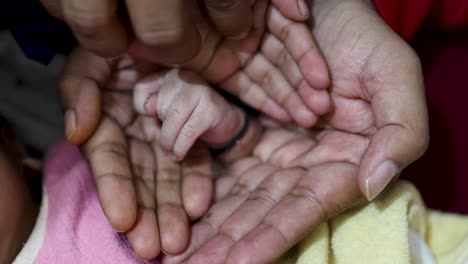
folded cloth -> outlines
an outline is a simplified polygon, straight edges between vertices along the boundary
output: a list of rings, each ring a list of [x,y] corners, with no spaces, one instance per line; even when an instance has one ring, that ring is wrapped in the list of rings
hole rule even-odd
[[[92,175],[86,161],[81,155],[77,147],[63,142],[53,147],[45,159],[44,178],[44,192],[40,212],[33,231],[27,242],[15,260],[12,264],[79,264],[84,263],[95,264],[136,263],[140,264],[147,263],[158,264],[160,260],[148,261],[143,261],[136,256],[124,235],[116,233],[110,226],[101,208]]]
[[[281,259],[278,263],[319,264],[347,264],[360,263],[385,264],[389,263],[404,264],[430,264],[434,263],[447,264],[468,264],[468,216],[443,213],[431,210],[426,208],[416,188],[408,182],[400,181],[374,201],[361,208],[349,211],[321,225]]]

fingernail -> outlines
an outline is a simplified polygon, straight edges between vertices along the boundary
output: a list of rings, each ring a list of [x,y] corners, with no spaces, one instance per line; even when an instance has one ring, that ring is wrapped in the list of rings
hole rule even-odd
[[[230,37],[229,38],[229,39],[234,40],[241,40],[247,37],[249,33],[248,30],[247,32],[243,32],[236,36]]]
[[[68,141],[72,138],[76,130],[76,115],[75,111],[71,110],[72,109],[67,109],[65,113],[65,134]]]
[[[380,194],[391,181],[398,173],[398,168],[393,162],[389,161],[385,161],[378,166],[367,178],[365,184],[366,198],[371,201]]]
[[[308,6],[305,1],[306,0],[298,0],[298,3],[299,9],[303,17],[306,18],[310,16],[308,15],[310,15]]]
[[[155,93],[151,93],[146,99],[144,103],[144,109],[146,114],[150,116],[157,116],[157,111],[156,106],[158,93],[157,92]]]

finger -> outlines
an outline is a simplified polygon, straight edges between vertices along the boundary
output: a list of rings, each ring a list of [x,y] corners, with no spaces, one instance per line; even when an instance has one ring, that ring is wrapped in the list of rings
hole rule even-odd
[[[111,118],[121,126],[119,127],[127,127],[135,120],[136,116],[134,111],[132,107],[132,99],[130,95],[116,92],[104,92],[102,98],[103,96],[102,103],[102,111],[110,118]]]
[[[157,202],[157,213],[160,230],[162,250],[167,254],[174,255],[182,253],[186,248],[189,242],[189,226],[188,219],[183,206],[181,189],[182,173],[180,164],[174,161],[158,147],[156,145],[155,149],[157,160],[157,182],[156,186]]]
[[[305,0],[272,0],[272,2],[279,11],[287,18],[299,21],[304,21],[308,18],[310,14],[309,7],[306,2]]]
[[[202,76],[209,82],[218,84],[230,76],[237,70],[246,63],[251,56],[256,53],[262,38],[265,31],[265,16],[268,3],[263,0],[256,0],[253,6],[253,10],[254,18],[252,28],[247,36],[241,41],[224,41],[218,37],[215,33],[208,34],[206,41],[210,45],[215,45],[213,55],[208,55],[204,52],[202,57],[209,58],[209,60],[205,66],[200,70]],[[190,65],[196,70],[200,66]],[[234,51],[239,51],[236,53],[232,52]],[[197,61],[200,62],[201,58]]]
[[[229,171],[221,177],[217,178],[216,183],[215,192],[215,201],[218,201],[224,198],[229,192],[237,181],[240,176],[248,170],[259,164],[260,160],[256,158],[252,157],[243,159],[237,161],[229,167]]]
[[[123,69],[125,70],[120,70],[112,74],[106,86],[106,89],[127,91],[133,89],[138,79],[138,72],[134,69]]]
[[[123,232],[128,230],[134,226],[137,215],[137,204],[135,191],[132,179],[132,174],[130,170],[128,147],[127,142],[121,128],[114,122],[108,118],[104,117],[101,121],[96,131],[93,135],[83,146],[84,155],[89,161],[94,176],[99,197],[103,210],[112,227],[119,232]]]
[[[77,48],[71,54],[63,71],[59,84],[59,92],[62,104],[65,110],[65,132],[67,140],[73,144],[80,144],[87,140],[96,128],[100,119],[101,109],[101,96],[100,89],[110,74],[110,66],[107,61],[81,48]]]
[[[369,83],[368,89],[372,99],[371,104],[377,131],[371,138],[369,145],[361,160],[360,175],[360,188],[370,201],[374,198],[398,175],[400,171],[423,154],[427,148],[429,140],[427,107],[425,101],[423,80],[419,60],[411,49],[405,58],[410,60],[397,64],[399,74],[397,79],[395,75],[385,76],[386,80]]]
[[[88,1],[76,0],[62,0],[62,10],[64,18],[67,23],[71,28],[81,45],[90,50],[104,57],[114,57],[123,53],[127,47],[128,43],[127,33],[119,19],[117,13],[117,9],[118,1],[114,0]]]
[[[265,165],[259,165],[251,168],[248,173],[244,173],[239,179],[233,189],[231,189],[230,194],[215,204],[211,206],[207,214],[192,227],[192,234],[189,246],[183,254],[176,256],[166,256],[164,259],[164,263],[180,263],[190,258],[191,255],[207,241],[216,234],[221,225],[247,198],[249,193],[254,190],[261,181],[273,172],[273,168]],[[251,176],[255,174],[255,178]]]
[[[275,164],[281,168],[290,168],[294,167],[298,163],[294,162],[300,157],[306,153],[309,153],[316,146],[316,142],[305,137],[300,137],[291,140],[284,145],[279,149],[278,149],[271,154],[269,161],[271,164]],[[308,168],[305,166],[298,166],[304,168]]]
[[[164,73],[160,72],[146,77],[135,85],[133,97],[133,104],[134,108],[139,114],[144,115],[157,116],[157,94],[161,88],[164,83]]]
[[[329,88],[330,83],[330,77],[327,65],[321,52],[318,46],[314,40],[311,32],[306,24],[293,22],[284,17],[276,8],[273,7],[268,10],[267,23],[268,28],[285,46],[292,57],[299,67],[306,81],[312,88],[320,90]]]
[[[138,211],[138,215],[134,227],[126,233],[127,238],[131,245],[137,256],[145,260],[150,260],[155,258],[160,254],[161,248],[159,238],[160,237],[157,220],[154,210],[139,207]]]
[[[133,172],[133,180],[137,195],[138,209],[138,216],[135,224],[133,228],[127,232],[127,237],[137,255],[141,258],[148,260],[152,259],[158,256],[161,249],[160,240],[160,236],[156,214],[156,203],[155,199],[156,193],[155,179],[156,175],[156,162],[154,154],[150,146],[134,139],[130,141],[130,153]]]
[[[113,71],[111,75],[108,79],[105,87],[106,89],[127,91],[133,89],[139,77],[139,70],[136,66],[137,62],[129,56],[130,55],[125,54],[118,59],[113,68]]]
[[[230,249],[235,243],[244,237],[247,233],[258,225],[269,211],[283,198],[296,183],[297,180],[303,175],[304,171],[299,169],[293,169],[274,173],[267,178],[250,194],[248,199],[223,223],[219,230],[217,235],[204,244],[196,253],[191,256],[189,263],[224,263]],[[214,255],[212,250],[216,248]]]
[[[298,124],[305,127],[310,127],[317,122],[318,117],[307,107],[301,99],[296,91],[277,68],[272,65],[263,55],[257,54],[251,59],[245,67],[245,71],[250,78],[258,83],[258,85],[264,89],[268,95],[272,98],[287,111]]]
[[[258,263],[271,263],[303,238],[329,217],[350,207],[361,197],[357,182],[357,166],[341,163],[330,163],[314,167],[307,172],[292,189],[265,217],[260,224],[233,246],[229,253],[226,263],[237,263],[241,262]]]
[[[138,39],[151,50],[157,62],[167,64],[181,64],[190,60],[198,53],[201,43],[201,39],[199,34],[189,20],[187,1],[179,0],[168,1],[162,0],[126,0],[126,2],[133,28]]]
[[[268,129],[264,134],[261,140],[255,148],[254,155],[258,157],[265,162],[269,160],[271,156],[277,149],[281,149],[281,146],[285,145],[290,141],[297,138],[298,136],[297,134],[284,129]]]
[[[309,85],[309,83],[305,80],[300,68],[289,53],[287,49],[280,40],[276,38],[273,34],[268,33],[263,40],[261,48],[262,52],[267,59],[282,72],[294,89],[298,91],[301,99],[307,106],[311,110],[318,115],[326,114],[330,110],[331,100],[327,90],[319,89],[315,89]]]
[[[213,171],[212,157],[206,146],[199,144],[195,144],[184,159],[182,165],[183,176],[182,181],[182,195],[184,208],[188,216],[192,219],[197,219],[206,213],[211,203],[214,191],[213,180],[214,176]]]
[[[182,160],[189,148],[201,134],[209,127],[210,123],[209,117],[200,105],[200,101],[198,96],[195,97],[192,92],[180,92],[171,104],[166,109],[162,109],[159,105],[163,104],[164,98],[162,93],[158,96],[158,116],[162,121],[161,134],[159,142],[162,148],[166,151],[174,154],[174,158],[178,160]],[[175,146],[180,136],[184,137],[186,145],[178,154],[175,150]],[[170,89],[173,87],[167,87]],[[179,146],[180,149],[183,146]]]
[[[253,14],[249,1],[239,0],[204,0],[205,5],[208,15],[213,23],[220,33],[229,38],[240,39],[244,38],[248,33],[252,25]]]
[[[356,166],[360,165],[361,158],[368,145],[369,140],[365,137],[359,135],[336,131],[323,133],[318,141],[318,144],[302,155],[297,157],[294,161],[290,163],[293,166],[309,167],[328,162],[344,162],[357,165]]]
[[[245,103],[250,106],[262,112],[279,121],[284,122],[290,122],[291,118],[289,114],[281,105],[277,103],[271,98],[267,94],[263,89],[246,74],[243,72],[238,72],[231,77],[220,83],[220,87],[221,87],[228,92],[236,96]]]

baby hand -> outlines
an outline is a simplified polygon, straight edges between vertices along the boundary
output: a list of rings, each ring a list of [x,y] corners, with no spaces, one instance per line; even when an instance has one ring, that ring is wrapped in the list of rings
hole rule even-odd
[[[242,40],[232,40],[224,38],[212,27],[206,22],[201,14],[194,14],[198,19],[196,26],[202,37],[202,48],[195,58],[180,65],[197,73],[210,83],[215,83],[221,88],[238,97],[246,104],[280,121],[287,122],[294,121],[304,127],[310,127],[317,122],[319,116],[331,110],[331,101],[327,89],[330,83],[330,78],[327,66],[322,54],[313,37],[311,31],[305,23],[294,21],[287,18],[266,0],[256,0],[253,6],[254,17],[253,26],[248,35]],[[137,42],[130,46],[132,56],[145,60],[158,61],[158,59],[142,45]]]
[[[254,121],[249,119],[245,111],[229,103],[200,77],[193,72],[174,69],[167,72],[162,72],[146,77],[135,86],[134,103],[135,109],[140,113],[152,116],[157,116],[162,123],[159,138],[159,143],[162,149],[173,154],[174,159],[179,161],[183,160],[187,153],[195,142],[199,138],[213,149],[224,150],[222,158],[226,161],[250,154],[260,136],[260,128]],[[239,144],[235,151],[226,151]]]

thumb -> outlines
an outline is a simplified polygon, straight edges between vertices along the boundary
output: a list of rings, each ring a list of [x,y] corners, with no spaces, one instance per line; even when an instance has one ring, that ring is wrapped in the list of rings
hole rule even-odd
[[[402,169],[420,157],[427,148],[429,140],[427,107],[425,102],[424,89],[420,64],[417,56],[412,51],[406,56],[402,56],[404,63],[397,63],[398,74],[388,74],[377,82],[372,82],[373,86],[366,87],[372,99],[371,106],[378,131],[372,136],[369,144],[361,160],[359,175],[360,189],[368,200],[372,200],[394,179],[398,176]]]
[[[65,111],[65,134],[68,141],[73,144],[80,144],[86,141],[92,134],[96,128],[100,119],[101,109],[101,96],[100,87],[109,76],[111,71],[107,60],[99,57],[81,48],[76,48],[69,57],[63,71],[59,84],[59,93],[62,104]]]

